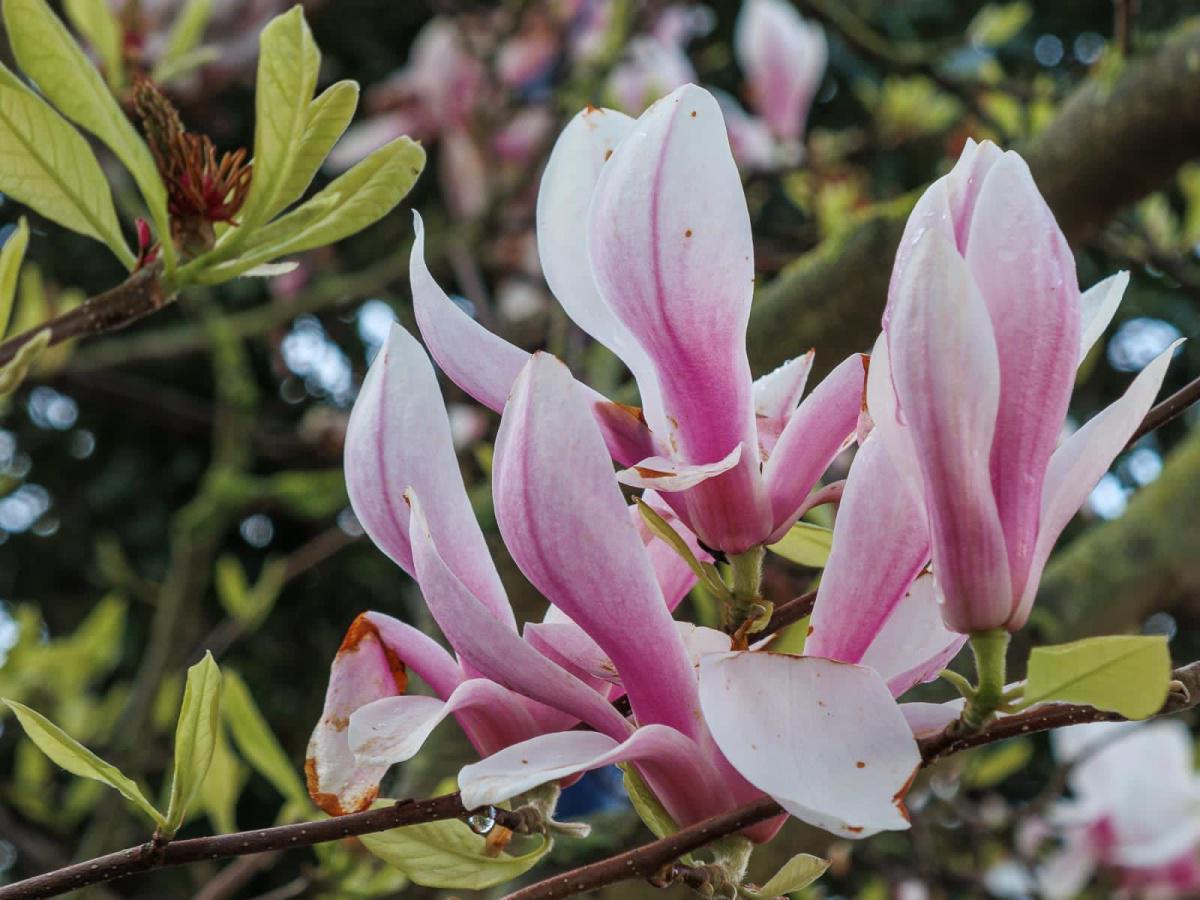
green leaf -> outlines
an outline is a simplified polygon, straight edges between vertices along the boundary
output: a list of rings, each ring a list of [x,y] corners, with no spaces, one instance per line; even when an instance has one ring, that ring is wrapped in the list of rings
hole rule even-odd
[[[200,790],[199,799],[204,811],[218,833],[231,833],[237,831],[236,816],[236,807],[245,779],[245,771],[230,747],[224,729],[218,727],[211,764]]]
[[[18,388],[27,376],[30,368],[38,358],[50,345],[51,331],[47,328],[23,345],[9,362],[0,368],[0,400],[4,399]]]
[[[233,232],[229,244],[236,245],[247,239],[257,226],[268,220],[273,211],[279,209],[292,175],[309,122],[309,109],[315,88],[321,57],[299,5],[268,23],[260,36],[255,105],[254,174],[242,213],[241,226]]]
[[[334,243],[371,225],[392,210],[408,193],[424,166],[425,154],[420,145],[403,136],[375,151],[298,208],[260,229],[254,240],[239,259],[211,266],[204,256],[188,266],[188,272],[201,271],[192,278],[200,284],[218,284],[280,257]]]
[[[1024,707],[1039,702],[1053,700],[1087,704],[1134,719],[1146,718],[1159,710],[1166,697],[1171,677],[1171,663],[1165,635],[1144,636],[1102,636],[1056,646],[1035,648],[1030,655],[1023,700]]]
[[[310,802],[305,786],[256,705],[246,685],[236,672],[230,671],[224,674],[223,684],[222,715],[231,735],[241,754],[253,768],[267,779],[285,799],[308,806]]]
[[[199,46],[212,14],[212,0],[187,0],[186,4],[176,17],[168,38],[167,47],[160,66],[169,65],[180,59],[193,53]]]
[[[175,734],[174,767],[165,831],[172,836],[184,820],[188,808],[199,792],[212,763],[220,722],[221,673],[211,653],[206,653],[203,659],[188,670],[181,710]]]
[[[18,274],[28,245],[29,235],[29,227],[26,219],[23,215],[19,220],[17,228],[5,242],[0,252],[0,338],[4,335],[9,321],[16,293]]]
[[[286,580],[287,562],[283,557],[269,559],[264,563],[257,582],[251,587],[241,564],[233,554],[225,554],[217,560],[215,571],[215,581],[218,597],[226,611],[247,631],[256,629],[270,613]]]
[[[164,254],[173,253],[167,211],[166,191],[148,147],[123,112],[98,72],[44,0],[4,0],[3,13],[14,54],[20,66],[44,94],[66,117],[93,134],[112,151],[132,175],[146,203],[161,240]]]
[[[268,208],[266,219],[268,220],[301,197],[307,189],[321,166],[350,123],[358,104],[359,90],[357,83],[348,80],[335,83],[309,104],[306,126],[290,170],[280,186],[277,197]]]
[[[617,763],[623,774],[623,783],[627,794],[640,819],[657,838],[663,838],[679,830],[677,825],[665,808],[651,790],[635,767],[627,763]]]
[[[124,28],[113,11],[109,3],[92,0],[65,0],[63,9],[75,30],[89,42],[99,56],[110,86],[115,90],[122,84],[124,76]]]
[[[979,10],[967,28],[967,37],[973,45],[985,47],[997,47],[1006,43],[1017,35],[1031,19],[1033,11],[1029,3],[1024,0],[1002,4],[989,3]]]
[[[1034,751],[1033,743],[1026,738],[1006,741],[971,756],[962,778],[965,785],[973,790],[986,790],[997,786],[1025,767],[1032,758]]]
[[[149,816],[160,826],[165,825],[166,820],[146,798],[135,782],[75,740],[39,713],[26,706],[15,701],[5,699],[0,702],[4,702],[13,712],[26,734],[50,760],[71,774],[99,781],[115,789]]]
[[[774,544],[767,546],[769,550],[796,564],[811,568],[823,568],[827,561],[832,544],[832,530],[803,521],[799,521],[793,525],[781,540]]]
[[[9,71],[0,66],[0,152],[5,162],[0,168],[0,191],[62,226],[95,239],[107,245],[128,269],[137,261],[122,237],[109,186],[91,148],[80,134],[27,88]]]
[[[765,897],[773,897],[798,891],[812,884],[823,875],[830,865],[829,861],[807,853],[794,855],[757,893]]]
[[[362,835],[359,839],[370,852],[405,874],[415,883],[428,887],[464,890],[483,890],[512,880],[532,868],[551,848],[552,842],[543,836],[535,849],[519,856],[508,855],[488,856],[485,852],[486,838],[474,833],[464,822],[452,819],[405,827],[374,834]]]

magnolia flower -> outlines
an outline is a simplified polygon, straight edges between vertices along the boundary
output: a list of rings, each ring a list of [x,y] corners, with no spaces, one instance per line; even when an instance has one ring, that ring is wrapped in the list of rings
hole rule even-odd
[[[824,32],[819,26],[806,22],[788,0],[745,0],[735,26],[734,49],[739,64],[746,75],[751,106],[765,121],[776,138],[784,145],[798,146],[803,137],[806,118],[825,71],[828,53]]]
[[[1063,763],[1074,763],[1067,778],[1074,798],[1058,803],[1047,823],[1062,836],[1065,845],[1037,872],[1041,895],[1053,900],[1076,897],[1099,867],[1115,870],[1125,890],[1159,898],[1195,896],[1200,890],[1200,777],[1194,773],[1192,736],[1182,721],[1159,721],[1148,724],[1104,723],[1076,726],[1055,732],[1052,738],[1056,757]]]
[[[1045,564],[1056,539],[1140,423],[1161,385],[1174,345],[1146,367],[1123,396],[1058,445],[1078,364],[1111,318],[1129,279],[1125,272],[1111,277],[1080,296],[1071,251],[1019,155],[969,141],[954,169],[929,187],[912,212],[896,258],[882,335],[873,351],[867,405],[896,465],[928,512],[934,570],[945,598],[944,617],[949,628],[965,633],[1001,628],[1016,630],[1026,621]]]
[[[639,113],[654,101],[698,78],[685,49],[691,41],[707,33],[713,27],[713,15],[706,7],[675,4],[664,9],[648,33],[634,36],[628,41],[623,58],[610,74],[607,85],[607,93],[618,108],[631,113]]]
[[[933,578],[922,570],[928,557],[929,539],[923,516],[896,472],[878,435],[867,437],[853,462],[836,518],[832,550],[820,584],[803,657],[754,650],[707,656],[701,660],[701,700],[707,722],[720,748],[748,781],[769,794],[792,814],[846,837],[858,837],[909,825],[902,800],[921,760],[909,724],[910,710],[892,701],[917,684],[935,678],[966,640],[943,627]],[[925,714],[928,704],[911,704]]]
[[[635,121],[615,111],[590,108],[575,117],[556,142],[541,183],[537,211],[538,249],[547,283],[572,320],[625,361],[637,381],[643,408],[626,407],[590,393],[589,401],[613,458],[626,467],[618,477],[627,485],[655,490],[707,547],[734,554],[780,538],[804,511],[813,486],[853,434],[861,406],[865,361],[858,354],[844,361],[800,404],[812,357],[807,354],[752,382],[744,341],[754,283],[753,248],[748,211],[718,103],[707,91],[689,84],[658,102]],[[423,229],[418,216],[410,272],[417,321],[430,352],[451,379],[486,406],[499,411],[529,354],[487,332],[451,301],[431,277],[423,258]]]

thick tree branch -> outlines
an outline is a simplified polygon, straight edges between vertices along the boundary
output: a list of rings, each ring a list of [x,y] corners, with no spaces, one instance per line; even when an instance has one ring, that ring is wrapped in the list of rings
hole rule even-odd
[[[77,337],[120,329],[164,307],[174,299],[174,295],[165,288],[161,280],[162,271],[160,264],[154,264],[136,272],[119,285],[88,299],[79,306],[31,329],[0,343],[0,366],[9,362],[23,346],[47,329],[51,332],[50,342],[52,346]]]
[[[463,808],[458,793],[427,800],[402,800],[391,806],[316,822],[308,822],[232,834],[176,841],[164,844],[147,843],[38,876],[0,888],[0,900],[30,900],[55,896],[87,886],[116,880],[135,873],[201,861],[242,856],[312,845],[404,826],[464,817],[469,812]],[[520,813],[495,810],[495,820],[503,826],[519,832],[526,827],[526,820]]]
[[[1021,151],[1030,165],[1038,185],[1070,241],[1076,245],[1089,239],[1115,212],[1167,183],[1181,164],[1200,155],[1200,19],[1179,27],[1156,51],[1126,64],[1118,72],[1107,66],[1082,84],[1064,103],[1055,119]],[[797,260],[757,293],[751,317],[749,347],[756,370],[766,371],[816,345],[822,351],[815,365],[824,372],[851,353],[868,349],[878,332],[894,255],[908,213],[920,192],[914,192],[862,212],[844,233],[831,237]]]

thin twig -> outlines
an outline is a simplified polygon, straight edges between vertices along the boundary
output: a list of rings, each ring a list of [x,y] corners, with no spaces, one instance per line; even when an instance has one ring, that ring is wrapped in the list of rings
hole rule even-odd
[[[0,900],[30,900],[55,896],[87,886],[116,880],[135,873],[206,860],[243,856],[317,844],[359,835],[384,831],[398,827],[464,817],[470,812],[462,806],[459,795],[455,793],[432,799],[399,801],[392,806],[315,822],[307,822],[239,833],[176,841],[159,846],[147,843],[64,868],[0,888]],[[496,809],[493,816],[500,825],[520,831],[527,823],[522,814]]]
[[[52,319],[0,343],[0,366],[10,362],[18,351],[45,330],[50,329],[50,346],[84,335],[112,331],[126,326],[164,307],[174,299],[174,295],[165,288],[161,280],[161,267],[156,264],[136,272],[119,285],[88,299],[78,306]]]
[[[1143,436],[1161,427],[1179,416],[1200,399],[1200,378],[1197,378],[1152,408],[1129,441],[1130,446]]]
[[[539,882],[508,895],[504,900],[554,900],[571,896],[631,878],[651,878],[683,855],[719,838],[782,813],[783,809],[767,797],[732,812],[705,820],[675,834],[619,855]],[[1009,738],[1086,722],[1123,721],[1123,717],[1087,706],[1072,704],[1048,704],[1014,715],[999,718],[978,731],[966,735],[952,725],[937,734],[919,741],[922,766],[929,766],[948,755]],[[1157,715],[1171,714],[1200,704],[1200,661],[1175,670],[1171,691]]]

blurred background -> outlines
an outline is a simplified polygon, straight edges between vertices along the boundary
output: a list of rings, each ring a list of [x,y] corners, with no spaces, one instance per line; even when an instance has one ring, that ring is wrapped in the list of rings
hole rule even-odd
[[[1064,0],[1053,4],[870,0],[794,4],[827,40],[827,65],[816,66],[806,130],[788,135],[759,116],[746,62],[734,50],[738,0],[685,5],[633,0],[509,0],[499,3],[331,0],[303,4],[322,55],[321,86],[350,77],[364,86],[359,114],[320,181],[399,133],[422,140],[431,161],[402,209],[355,238],[303,257],[296,272],[196,291],[129,330],[67,344],[45,355],[0,413],[0,695],[26,701],[144,783],[160,783],[185,671],[207,649],[243,679],[293,773],[301,773],[308,736],[320,713],[329,664],[347,626],[361,610],[375,609],[434,630],[411,581],[364,538],[347,504],[339,461],[346,419],[366,367],[394,320],[413,326],[407,271],[414,208],[429,228],[427,258],[436,277],[479,321],[524,347],[549,349],[609,396],[637,402],[626,372],[568,321],[540,280],[533,228],[537,179],[558,129],[588,102],[636,112],[686,80],[721,90],[753,217],[759,283],[749,345],[757,375],[814,346],[819,373],[872,342],[883,306],[892,252],[915,192],[947,169],[969,136],[1022,150],[1076,249],[1082,286],[1127,268],[1133,280],[1114,323],[1082,369],[1071,416],[1079,423],[1117,397],[1139,369],[1177,337],[1200,335],[1200,164],[1200,94],[1195,67],[1168,68],[1186,45],[1200,60],[1200,2]],[[1137,442],[1105,476],[1061,544],[1026,638],[1055,642],[1117,629],[1170,634],[1177,663],[1200,656],[1200,439],[1192,414]],[[1062,788],[1047,742],[1039,736],[961,755],[924,774],[911,795],[914,829],[850,845],[794,824],[753,863],[764,875],[801,848],[834,860],[813,896],[872,898],[1026,896],[1037,846],[1020,840]],[[7,719],[0,719],[0,880],[11,880],[144,840],[146,826],[113,794],[58,772]],[[87,896],[232,898],[450,896],[409,884],[352,841],[319,849],[135,876]],[[222,151],[251,146],[257,33],[285,0],[214,1],[197,57],[157,73],[190,130],[207,133]],[[14,325],[37,323],[120,281],[122,270],[94,244],[36,217]],[[230,738],[188,835],[257,827],[312,814],[296,785],[276,769],[267,774]],[[563,795],[561,815],[595,825],[589,840],[563,842],[532,875],[543,876],[650,838],[625,799],[618,772],[597,772]],[[545,604],[505,559],[490,513],[489,460],[497,418],[444,382],[465,476],[520,618],[540,618]],[[109,0],[124,25],[122,49],[131,68],[155,66],[183,2]],[[428,796],[470,758],[470,746],[447,725],[418,758],[392,774],[389,796]],[[817,572],[771,557],[767,585],[777,601],[808,590]],[[1189,341],[1173,364],[1165,391],[1200,375],[1200,343]],[[646,884],[627,883],[602,897],[663,895]],[[0,199],[0,221],[7,233],[26,210]],[[1101,872],[1088,891],[1109,897],[1116,877]],[[1086,104],[1109,91],[1113,111],[1097,117]],[[682,612],[704,623],[714,611],[697,602]]]

